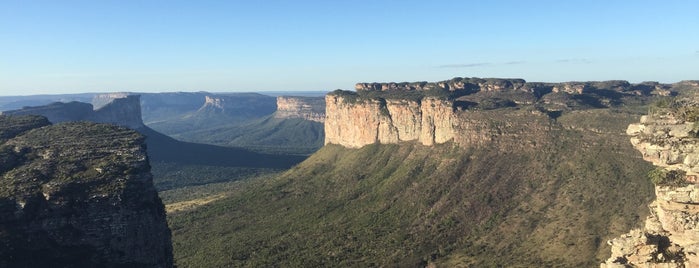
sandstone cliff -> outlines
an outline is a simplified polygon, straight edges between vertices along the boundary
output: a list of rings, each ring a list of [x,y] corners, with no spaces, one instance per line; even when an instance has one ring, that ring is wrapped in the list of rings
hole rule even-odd
[[[625,267],[629,266],[648,267],[699,267],[699,193],[698,177],[699,167],[699,98],[675,99],[669,108],[660,108],[651,115],[642,117],[641,123],[629,125],[627,132],[631,137],[631,142],[642,154],[644,159],[651,162],[660,168],[650,174],[655,183],[656,200],[649,205],[652,214],[645,220],[645,229],[637,229],[608,242],[612,245],[612,256],[600,267]]]
[[[0,242],[0,267],[173,267],[172,248],[163,205],[153,185],[143,137],[134,131],[117,126],[84,122],[73,122],[41,127],[48,123],[39,117],[15,116],[0,116],[3,136],[0,146]]]
[[[542,138],[531,134],[551,128],[554,123],[549,119],[555,119],[564,113],[576,110],[617,107],[625,103],[641,103],[653,96],[676,94],[680,87],[692,86],[688,81],[671,85],[649,82],[634,84],[619,80],[595,82],[529,83],[521,79],[456,78],[440,82],[388,83],[357,83],[355,92],[337,90],[326,95],[325,144],[337,144],[354,148],[374,143],[394,143],[406,141],[416,141],[427,146],[451,141],[464,146],[480,145],[506,139],[517,140],[532,144]]]
[[[289,118],[300,118],[306,120],[313,121],[321,123],[325,121],[325,100],[321,97],[307,97],[285,96],[279,96],[276,103],[277,107],[274,117],[282,119]]]

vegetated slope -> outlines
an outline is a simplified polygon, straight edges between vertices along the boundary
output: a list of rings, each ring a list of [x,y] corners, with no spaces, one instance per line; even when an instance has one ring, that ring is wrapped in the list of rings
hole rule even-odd
[[[146,136],[146,142],[148,146],[148,154],[154,166],[155,182],[156,186],[160,191],[190,185],[197,185],[230,180],[234,180],[238,177],[246,177],[250,174],[286,169],[304,160],[306,156],[258,153],[244,149],[179,141],[146,127],[137,129],[140,133]],[[188,169],[202,170],[215,169],[224,169],[230,173],[207,177],[197,176],[192,178],[179,176],[174,176],[169,171],[174,171],[178,173]],[[167,171],[164,167],[170,167]]]
[[[175,135],[176,138],[194,142],[212,144],[224,146],[241,147],[256,151],[274,153],[301,154],[310,154],[322,147],[324,138],[324,128],[323,123],[297,118],[290,119],[268,116],[264,118],[255,120],[242,125],[226,125],[214,128],[192,131]]]
[[[180,134],[196,130],[215,128],[224,125],[236,126],[271,114],[276,110],[276,98],[256,93],[207,94],[193,93],[192,100],[198,102],[198,107],[189,111],[192,103],[186,102],[190,105],[180,105],[180,101],[174,102],[172,94],[163,95],[161,102],[156,102],[157,96],[151,95],[148,103],[143,103],[144,109],[144,116],[146,125],[164,134],[178,138]],[[167,105],[171,103],[175,105],[171,107],[160,107],[156,105]],[[174,113],[168,114],[168,110]]]
[[[325,146],[305,161],[278,178],[251,182],[228,198],[211,203],[193,211],[170,214],[176,263],[182,267],[219,266],[285,266],[290,267],[307,266],[389,266],[412,267],[434,263],[448,267],[533,266],[593,267],[609,256],[609,248],[605,241],[634,226],[647,212],[646,205],[653,196],[652,185],[644,176],[651,168],[631,146],[623,133],[627,125],[639,118],[636,114],[610,109],[572,111],[559,117],[555,128],[546,133],[546,142],[530,149],[513,143],[461,148],[450,143],[426,147],[412,142],[387,145],[368,145],[356,150],[333,145]]]

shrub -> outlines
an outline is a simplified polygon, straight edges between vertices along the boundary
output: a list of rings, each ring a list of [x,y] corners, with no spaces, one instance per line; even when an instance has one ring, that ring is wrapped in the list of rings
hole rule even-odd
[[[648,173],[648,176],[653,183],[658,186],[676,186],[678,187],[685,186],[689,183],[686,180],[686,172],[679,170],[667,170],[661,167],[658,167]]]

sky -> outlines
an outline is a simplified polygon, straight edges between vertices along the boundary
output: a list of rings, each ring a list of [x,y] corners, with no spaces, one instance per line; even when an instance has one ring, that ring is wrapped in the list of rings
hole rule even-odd
[[[467,1],[413,0],[293,1],[178,1],[118,0],[80,1],[0,0],[0,95],[62,94],[67,93],[130,91],[134,92],[209,91],[215,92],[284,90],[303,91],[350,89],[358,82],[440,81],[458,77],[485,77],[522,78],[528,81],[558,82],[563,81],[614,80],[674,82],[699,79],[699,0],[632,1],[611,0],[561,1]]]

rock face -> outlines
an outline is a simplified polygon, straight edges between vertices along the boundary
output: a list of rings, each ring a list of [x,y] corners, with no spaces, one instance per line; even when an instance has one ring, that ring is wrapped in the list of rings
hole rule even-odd
[[[669,173],[674,175],[674,180],[669,183],[661,181],[655,183],[656,200],[649,205],[652,214],[645,220],[645,229],[638,229],[609,242],[612,246],[612,256],[600,267],[626,267],[625,265],[643,267],[699,267],[699,194],[699,187],[697,177],[699,170],[699,137],[698,133],[699,97],[678,101],[676,107],[669,109],[662,109],[657,113],[642,117],[640,124],[631,124],[626,131],[631,137],[631,142],[642,154],[644,159],[659,167],[654,173],[663,175],[666,180]]]
[[[3,115],[38,115],[45,116],[50,122],[55,123],[73,121],[88,121],[114,124],[131,128],[136,129],[144,126],[141,116],[140,99],[140,95],[129,95],[122,98],[117,98],[122,93],[118,93],[117,96],[108,95],[103,98],[98,98],[101,100],[109,99],[111,101],[103,105],[98,110],[93,110],[93,106],[87,103],[75,102],[64,103],[58,102],[43,106],[31,107],[26,107],[22,109],[2,112]]]
[[[653,95],[670,95],[674,87],[686,84],[669,85],[647,82],[640,84],[631,84],[626,81],[543,83],[529,83],[521,79],[456,78],[440,82],[388,83],[357,83],[354,92],[337,90],[326,95],[325,144],[337,144],[354,148],[374,143],[394,143],[406,141],[416,141],[426,146],[452,141],[463,146],[475,146],[507,139],[534,144],[540,138],[531,134],[552,128],[549,119],[553,119],[568,111],[611,107]],[[526,123],[521,119],[523,115],[530,119]]]
[[[153,185],[143,137],[134,131],[118,126],[85,122],[74,122],[38,127],[48,123],[39,117],[25,116],[0,116],[0,126],[3,134],[0,147],[0,224],[0,267],[173,267],[172,247],[163,205]]]
[[[320,97],[307,97],[285,96],[278,96],[276,101],[277,107],[274,117],[282,119],[291,118],[298,118],[323,123],[325,120],[325,111],[326,107],[324,98]]]

